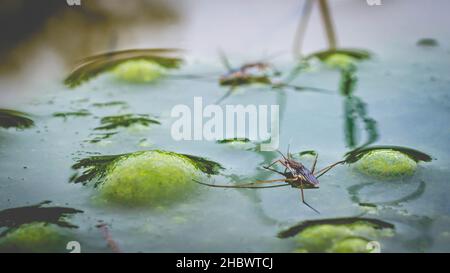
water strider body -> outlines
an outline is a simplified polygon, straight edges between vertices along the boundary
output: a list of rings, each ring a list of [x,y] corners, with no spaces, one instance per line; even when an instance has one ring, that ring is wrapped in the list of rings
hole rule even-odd
[[[230,188],[243,188],[252,189],[271,188],[289,186],[300,189],[302,203],[306,205],[316,212],[320,213],[306,202],[304,196],[304,189],[315,189],[319,188],[319,182],[318,178],[320,177],[333,168],[338,165],[346,162],[345,160],[334,163],[316,172],[315,171],[318,155],[316,154],[311,170],[310,170],[301,163],[294,160],[288,152],[287,157],[280,153],[283,157],[262,168],[275,172],[285,177],[284,179],[262,180],[250,183],[238,185],[218,185],[205,183],[193,180],[197,183],[213,187]],[[283,173],[271,167],[278,163],[286,168]],[[269,186],[258,186],[256,185],[267,183],[278,183],[280,182],[284,182],[284,184],[273,185]]]
[[[237,68],[233,68],[226,57],[225,54],[221,53],[221,59],[223,64],[228,71],[219,78],[219,85],[229,87],[229,90],[214,104],[219,104],[234,92],[238,87],[258,84],[275,89],[289,88],[298,91],[308,90],[322,92],[327,92],[329,91],[320,88],[301,86],[292,85],[287,82],[280,79],[281,73],[270,63],[261,61],[257,62],[247,63]]]
[[[235,69],[231,69],[225,74],[220,77],[219,81],[220,85],[225,86],[230,86],[247,85],[256,83],[265,84],[272,84],[271,75],[278,75],[279,73],[274,69],[272,65],[264,62],[257,62],[253,63],[245,64],[240,67]]]

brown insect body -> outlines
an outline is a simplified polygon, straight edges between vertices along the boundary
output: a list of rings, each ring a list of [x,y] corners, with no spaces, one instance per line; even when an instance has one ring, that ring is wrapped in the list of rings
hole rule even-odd
[[[312,172],[301,163],[291,159],[279,159],[280,164],[287,168],[290,171],[284,173],[284,176],[289,179],[296,179],[290,182],[293,187],[299,188],[303,186],[305,188],[319,188],[319,182]]]
[[[229,72],[221,76],[219,80],[221,86],[233,86],[248,85],[257,83],[270,85],[272,83],[270,75],[268,75],[272,73],[268,73],[272,67],[270,64],[262,62],[253,63],[245,64],[238,68],[230,70]]]

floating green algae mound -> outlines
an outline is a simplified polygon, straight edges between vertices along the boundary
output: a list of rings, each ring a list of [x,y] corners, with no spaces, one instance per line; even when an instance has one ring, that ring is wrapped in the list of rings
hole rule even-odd
[[[73,229],[78,227],[68,221],[68,217],[80,213],[84,212],[70,207],[45,206],[51,203],[50,201],[45,201],[38,204],[22,207],[10,208],[0,211],[0,252],[66,252],[65,244],[68,242],[68,229]]]
[[[325,224],[312,226],[307,228],[298,234],[295,238],[295,240],[301,248],[298,249],[302,252],[336,252],[359,253],[370,252],[367,248],[367,243],[372,240],[374,240],[383,235],[383,233],[376,229],[374,226],[367,222],[362,221],[350,224],[340,225]]]
[[[371,58],[372,54],[366,50],[356,49],[335,49],[331,50],[320,51],[313,53],[306,57],[306,60],[317,59],[329,67],[335,69],[347,69],[360,61],[366,60]]]
[[[180,50],[176,49],[162,48],[148,49],[131,49],[104,53],[88,57],[78,62],[76,66],[63,82],[70,88],[76,87],[85,82],[88,81],[105,72],[112,72],[120,79],[130,82],[150,82],[165,74],[166,69],[178,69],[184,60],[178,57]]]
[[[158,204],[176,200],[191,192],[195,184],[191,181],[199,175],[198,169],[188,160],[182,157],[171,154],[156,152],[148,152],[135,156],[131,156],[116,163],[107,176],[105,181],[101,189],[101,196],[107,200],[116,203],[125,204],[130,206],[150,204]]]
[[[124,62],[120,64],[112,71],[117,78],[121,80],[133,83],[147,83],[152,82],[160,78],[167,73],[165,68],[156,62],[149,60],[141,59],[143,60],[131,60]]]
[[[375,150],[366,154],[355,164],[355,168],[362,173],[376,178],[383,179],[391,179],[405,177],[413,175],[417,167],[417,163],[411,158],[409,156],[398,151],[390,150]]]
[[[413,175],[417,167],[418,162],[422,161],[424,162],[428,162],[432,161],[432,156],[417,150],[405,147],[397,146],[374,146],[372,147],[359,148],[349,152],[345,156],[346,163],[350,164],[354,164],[356,170],[364,174],[380,179],[394,179]]]
[[[324,59],[324,63],[329,67],[333,69],[343,69],[341,70],[347,69],[352,66],[356,64],[357,61],[358,60],[348,55],[337,53],[332,55],[331,55]]]
[[[151,150],[113,156],[105,156],[93,157],[82,160],[73,166],[74,169],[87,168],[81,175],[76,175],[72,177],[72,182],[85,183],[97,178],[96,186],[99,186],[99,195],[100,199],[108,202],[132,207],[143,206],[158,206],[172,203],[193,194],[196,184],[192,180],[199,179],[202,173],[210,175],[219,173],[222,168],[218,163],[199,157],[171,152],[158,150]]]
[[[4,237],[0,238],[0,252],[24,252],[30,253],[40,252],[38,253],[47,252],[61,252],[65,251],[65,246],[67,242],[66,238],[61,233],[59,228],[53,225],[41,222],[36,222],[34,223],[24,224],[10,232],[7,233]]]
[[[348,238],[341,240],[334,244],[335,245],[331,248],[330,252],[335,253],[371,253],[371,248],[367,246],[370,241],[364,238],[360,238],[357,237],[353,238]]]
[[[292,237],[298,246],[295,252],[302,253],[312,252],[364,253],[370,252],[372,248],[368,247],[368,243],[372,241],[377,240],[382,237],[392,236],[394,231],[394,226],[386,222],[374,219],[364,218],[339,218],[335,219],[326,219],[322,220],[306,221],[294,226],[287,230],[282,232],[278,236],[281,238]]]

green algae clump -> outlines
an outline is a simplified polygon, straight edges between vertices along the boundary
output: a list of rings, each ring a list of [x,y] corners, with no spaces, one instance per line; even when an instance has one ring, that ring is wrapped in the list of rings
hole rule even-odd
[[[339,53],[334,53],[336,54],[332,54],[325,59],[324,62],[327,66],[333,69],[339,69],[344,70],[356,64],[357,61],[358,60],[348,55]]]
[[[370,252],[370,248],[368,248],[368,246],[369,240],[368,240],[364,238],[360,238],[354,237],[356,238],[347,238],[337,242],[333,247],[331,250],[332,253],[368,253]]]
[[[24,252],[28,253],[43,252],[63,252],[65,249],[66,240],[64,240],[64,236],[60,233],[57,227],[53,225],[41,222],[33,222],[35,223],[24,224],[17,228],[7,233],[4,237],[0,238],[0,252]]]
[[[107,201],[128,206],[143,206],[147,205],[156,206],[166,204],[180,199],[192,192],[196,184],[192,180],[199,176],[200,172],[198,168],[187,158],[182,155],[168,152],[158,151],[144,151],[146,152],[136,153],[119,160],[109,169],[101,188],[101,197]]]
[[[156,62],[142,59],[143,60],[131,60],[124,62],[120,64],[116,67],[112,71],[117,78],[121,80],[133,83],[147,83],[152,82],[162,77],[166,73],[166,69],[162,66]]]
[[[320,224],[307,227],[295,236],[295,240],[300,247],[293,252],[328,252],[332,253],[336,252],[341,253],[362,253],[369,252],[367,245],[368,242],[382,236],[390,236],[393,234],[385,231],[387,229],[380,229],[368,222],[362,221],[358,221],[350,224]]]
[[[379,179],[392,179],[404,177],[413,175],[417,167],[417,162],[407,155],[403,153],[398,151],[391,150],[385,149],[387,150],[374,150],[364,155],[355,165],[356,169],[362,173]]]

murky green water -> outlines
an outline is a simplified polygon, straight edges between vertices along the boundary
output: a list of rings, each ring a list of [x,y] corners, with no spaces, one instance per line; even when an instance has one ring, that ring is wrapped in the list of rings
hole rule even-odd
[[[387,58],[379,54],[372,60],[359,64],[357,95],[366,105],[369,117],[377,121],[379,138],[374,144],[407,146],[431,154],[435,160],[420,164],[414,177],[399,181],[377,181],[359,174],[348,165],[338,167],[320,179],[321,189],[305,191],[307,201],[320,211],[320,215],[300,203],[299,191],[288,187],[262,190],[209,188],[199,185],[191,199],[165,207],[138,209],[107,207],[94,202],[96,188],[68,182],[74,171],[70,168],[78,159],[93,155],[104,155],[125,153],[148,149],[161,149],[207,157],[222,164],[226,169],[222,175],[210,178],[221,184],[259,179],[274,179],[278,177],[260,168],[278,156],[273,153],[259,153],[205,141],[174,141],[169,132],[174,119],[170,117],[171,108],[180,103],[192,105],[194,96],[202,96],[205,104],[212,103],[226,91],[213,80],[179,79],[168,77],[153,84],[134,85],[121,82],[106,74],[72,90],[61,85],[52,85],[21,106],[21,110],[32,113],[36,126],[25,131],[0,129],[0,210],[51,200],[53,205],[65,206],[84,210],[71,218],[70,222],[80,227],[71,231],[71,237],[81,243],[82,251],[97,252],[110,251],[101,232],[96,226],[100,220],[108,224],[111,236],[124,252],[289,252],[294,250],[296,244],[290,239],[277,239],[277,233],[303,220],[358,216],[372,217],[395,224],[395,236],[380,239],[383,252],[396,252],[449,251],[450,239],[449,167],[450,159],[449,132],[450,102],[448,53],[442,48],[424,49],[412,45],[408,50],[408,57]],[[333,94],[271,90],[264,88],[243,88],[227,100],[226,104],[279,104],[282,110],[281,133],[281,150],[285,150],[291,141],[291,151],[316,150],[319,154],[318,166],[322,167],[339,160],[351,149],[346,146],[344,124],[345,120],[344,99],[338,92],[339,73],[330,69],[302,74],[294,83],[336,90]],[[120,113],[148,114],[157,117],[162,125],[152,125],[148,128],[134,127],[121,129],[110,138],[92,143],[101,117]],[[187,63],[178,73],[220,74],[222,69],[219,64],[205,59],[196,59]],[[52,116],[57,112],[74,112],[86,109],[92,115],[59,117]],[[118,100],[127,104],[98,107],[95,103],[105,103]],[[280,69],[287,70],[291,65],[287,62],[275,62]],[[377,203],[377,209],[362,207],[358,203]],[[363,143],[366,137],[364,128],[360,128],[359,144]],[[304,163],[309,166],[313,161],[306,159]]]

